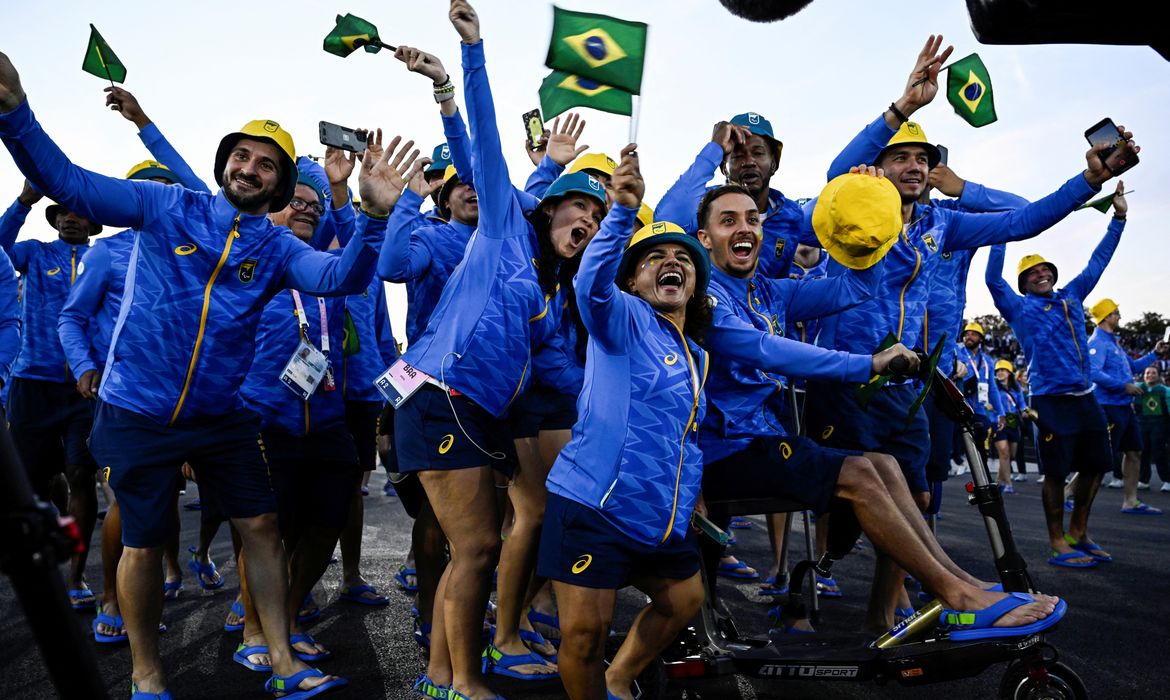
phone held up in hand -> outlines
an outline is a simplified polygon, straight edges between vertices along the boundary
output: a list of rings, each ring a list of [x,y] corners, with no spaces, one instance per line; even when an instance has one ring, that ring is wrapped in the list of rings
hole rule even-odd
[[[1085,137],[1091,146],[1105,145],[1109,146],[1100,152],[1099,156],[1106,167],[1114,176],[1124,173],[1140,162],[1138,155],[1133,150],[1129,143],[1121,136],[1121,132],[1110,118],[1105,118],[1086,130]]]
[[[541,142],[544,130],[544,126],[539,109],[534,109],[523,114],[522,117],[524,123],[526,134],[526,144],[529,150],[538,150],[542,146]]]
[[[364,130],[352,129],[320,120],[319,124],[320,136],[320,142],[325,145],[352,152],[361,152],[366,149],[368,133]]]

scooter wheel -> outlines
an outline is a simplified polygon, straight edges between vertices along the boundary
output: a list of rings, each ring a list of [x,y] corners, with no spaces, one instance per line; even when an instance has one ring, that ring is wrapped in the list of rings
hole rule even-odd
[[[1062,662],[1044,661],[1048,676],[1047,682],[1037,680],[1029,674],[1028,665],[1018,660],[1011,663],[1005,672],[1000,684],[999,697],[1003,700],[1087,700],[1089,696],[1085,685],[1076,672]]]

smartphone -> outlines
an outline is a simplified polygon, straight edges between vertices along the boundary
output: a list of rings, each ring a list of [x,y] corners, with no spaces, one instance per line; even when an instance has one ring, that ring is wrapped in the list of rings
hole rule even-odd
[[[936,144],[936,148],[937,148],[940,154],[940,164],[944,165],[948,165],[948,158],[949,152],[946,146],[940,144]]]
[[[363,130],[352,129],[320,120],[319,124],[320,136],[320,142],[325,145],[330,146],[352,152],[360,152],[366,150],[367,138],[367,132]]]
[[[524,123],[526,134],[526,145],[531,150],[538,150],[541,146],[541,142],[544,130],[544,126],[539,109],[534,109],[523,114],[522,117]]]
[[[1115,176],[1124,173],[1140,162],[1138,156],[1121,136],[1121,132],[1110,118],[1105,118],[1085,131],[1085,136],[1090,145],[1103,145],[1110,146],[1100,153],[1100,158],[1110,172]]]
[[[1163,338],[1163,342],[1165,342],[1170,343],[1170,326],[1168,326],[1165,330]]]

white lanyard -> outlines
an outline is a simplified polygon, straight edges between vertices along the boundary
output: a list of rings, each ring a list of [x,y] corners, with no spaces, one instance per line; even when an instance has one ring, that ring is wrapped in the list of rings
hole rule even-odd
[[[325,303],[322,297],[316,297],[320,318],[320,350],[327,356],[330,350],[327,313]],[[290,290],[294,300],[296,319],[303,335],[307,339],[309,327],[299,292],[295,290]]]

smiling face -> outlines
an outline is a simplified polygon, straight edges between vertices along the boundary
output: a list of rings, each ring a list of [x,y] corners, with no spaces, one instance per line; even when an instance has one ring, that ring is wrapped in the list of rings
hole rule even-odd
[[[546,205],[543,209],[550,218],[550,240],[556,254],[563,259],[571,258],[581,252],[596,233],[605,214],[604,206],[594,197],[574,192],[570,193],[554,204]]]
[[[1161,383],[1161,374],[1157,367],[1151,365],[1144,370],[1143,379],[1147,384],[1152,385]]]
[[[277,194],[281,181],[280,150],[273,144],[244,138],[238,141],[229,154],[222,177],[225,196],[239,209],[248,213],[258,213],[267,209],[267,205]]]
[[[79,245],[87,243],[93,229],[91,222],[80,216],[61,207],[54,223],[58,231],[59,238],[63,241],[72,245]]]
[[[461,182],[454,186],[446,201],[451,213],[451,218],[465,225],[473,226],[477,225],[479,212],[477,195],[472,187]]]
[[[888,149],[882,157],[877,165],[885,171],[885,177],[895,185],[904,205],[916,202],[926,189],[929,170],[929,158],[926,149],[921,146],[908,144]]]
[[[1052,293],[1054,287],[1055,275],[1051,267],[1046,263],[1041,263],[1025,271],[1023,284],[1026,292],[1041,295],[1046,295]]]
[[[732,152],[727,156],[724,165],[728,179],[743,185],[756,198],[767,189],[771,176],[775,173],[778,166],[775,145],[766,138],[757,134],[751,134],[746,144],[736,144]]]
[[[316,209],[321,206],[316,192],[309,186],[302,184],[297,184],[292,202],[283,209],[268,216],[274,224],[286,226],[302,241],[309,241],[320,222],[321,214]]]
[[[752,198],[740,192],[732,192],[723,195],[712,201],[707,209],[707,218],[698,232],[699,241],[710,251],[712,265],[725,273],[738,278],[747,278],[754,273],[759,255],[762,237],[762,226],[757,206]]]
[[[1006,369],[999,368],[995,371],[995,375],[997,380],[1001,383],[1006,385],[1010,372]]]
[[[689,249],[678,243],[667,243],[651,247],[645,251],[635,264],[633,274],[627,281],[629,291],[646,301],[657,311],[669,314],[685,309],[687,303],[693,295],[697,279],[695,262]]]
[[[969,350],[976,350],[981,344],[983,339],[982,335],[975,331],[965,331],[962,336],[962,341],[965,347]]]

